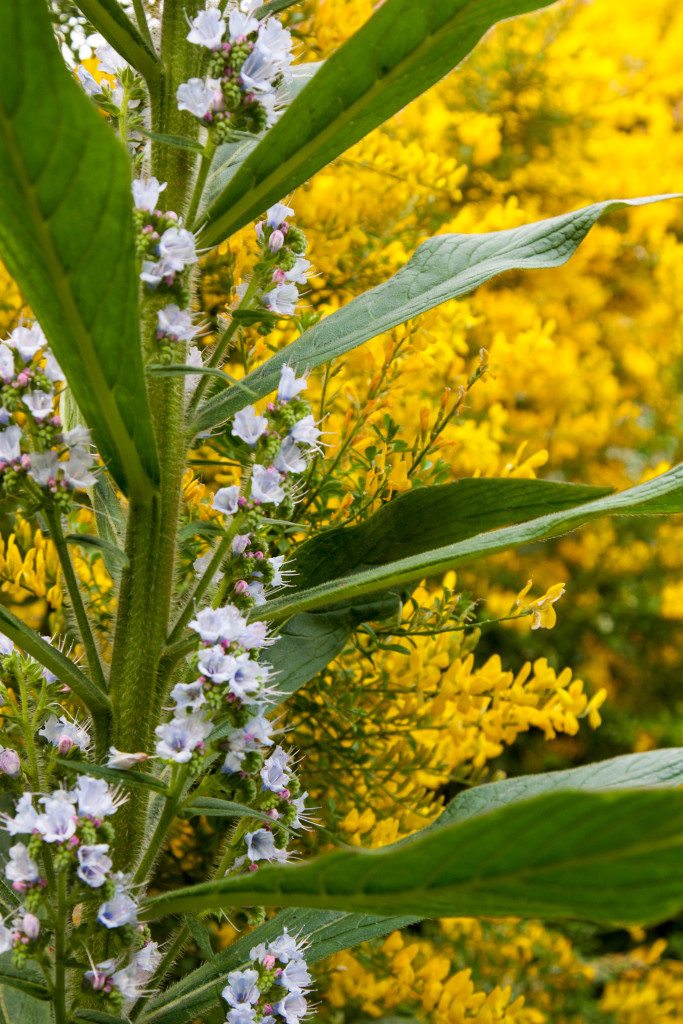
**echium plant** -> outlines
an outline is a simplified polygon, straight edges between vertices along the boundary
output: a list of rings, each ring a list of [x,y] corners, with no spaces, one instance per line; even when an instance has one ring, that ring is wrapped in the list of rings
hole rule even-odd
[[[579,917],[606,924],[658,921],[683,906],[683,757],[672,750],[476,788],[451,802],[434,827],[378,852],[342,849],[293,865],[299,834],[316,823],[287,739],[286,698],[334,658],[360,623],[394,617],[400,598],[421,580],[478,557],[565,531],[602,515],[683,512],[683,467],[615,495],[577,484],[516,479],[472,479],[417,489],[385,504],[359,525],[322,529],[302,542],[297,512],[316,460],[324,458],[325,424],[307,401],[312,374],[362,343],[508,270],[563,264],[604,211],[653,200],[611,201],[506,232],[429,239],[396,276],[316,324],[300,314],[311,266],[291,195],[296,187],[453,68],[497,20],[548,5],[545,0],[386,2],[325,65],[294,63],[293,37],[277,16],[287,3],[80,0],[85,29],[100,36],[92,69],[67,66],[47,0],[0,3],[0,249],[32,312],[0,343],[0,483],[3,499],[49,534],[60,559],[68,607],[61,635],[43,637],[0,608],[3,790],[0,949],[1,1019],[179,1024],[200,1018],[240,1024],[297,1024],[308,1014],[312,963],[326,954],[435,915]],[[254,221],[254,261],[225,320],[212,320],[200,307],[202,256]],[[204,882],[174,891],[157,867],[175,820],[209,816],[222,841]],[[192,450],[212,446],[232,475],[213,495],[210,521],[181,519],[182,480]],[[71,558],[74,545],[99,551],[115,583],[116,619],[104,638],[81,591]],[[245,934],[215,954],[204,921],[235,909]],[[261,361],[245,349],[251,336],[266,339],[288,317],[301,336]],[[176,964],[190,940],[206,961],[183,977]]]

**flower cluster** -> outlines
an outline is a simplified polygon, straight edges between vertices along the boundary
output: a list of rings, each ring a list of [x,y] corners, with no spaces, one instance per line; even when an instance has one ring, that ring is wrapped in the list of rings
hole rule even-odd
[[[135,209],[134,220],[137,232],[137,253],[142,262],[140,279],[152,289],[164,288],[169,291],[176,291],[186,305],[188,300],[185,282],[182,276],[186,268],[197,262],[194,235],[184,227],[175,211],[163,212],[157,208],[161,194],[166,188],[166,182],[160,182],[154,177],[136,179],[132,185]],[[190,321],[186,320],[177,306],[169,306],[169,322],[160,320],[159,331],[177,340],[186,335],[195,336]]]
[[[16,327],[0,345],[0,478],[4,492],[13,493],[22,488],[42,498],[45,491],[65,507],[69,508],[71,491],[88,488],[95,483],[89,430],[79,426],[65,432],[55,406],[65,376],[48,347],[46,338],[39,324],[34,322]]]
[[[222,996],[229,1008],[226,1019],[229,1024],[276,1024],[283,1021],[287,1024],[298,1024],[308,1012],[307,994],[311,983],[311,978],[304,956],[303,944],[289,934],[285,927],[282,934],[270,942],[256,946],[250,950],[250,967],[228,973],[228,983],[222,991]]]
[[[294,215],[294,210],[280,201],[268,209],[265,220],[256,223],[256,232],[261,248],[261,258],[257,268],[268,288],[262,298],[264,307],[276,316],[290,316],[294,314],[299,300],[298,286],[306,284],[311,268],[311,263],[304,255],[307,244],[305,236],[301,230],[291,224],[288,219]]]
[[[95,49],[95,58],[97,62],[97,78],[81,63],[76,68],[76,76],[85,93],[90,97],[104,113],[118,121],[119,131],[132,145],[132,150],[138,150],[144,141],[144,136],[139,129],[144,128],[144,113],[147,100],[147,93],[141,78],[126,61],[107,43],[103,41]]]
[[[238,486],[223,488],[216,492],[214,508],[233,515],[238,509],[257,510],[266,505],[279,506],[285,515],[296,499],[296,490],[291,479],[305,472],[310,456],[320,449],[321,432],[306,402],[298,397],[307,385],[305,377],[297,378],[294,370],[285,364],[282,369],[276,400],[269,402],[263,414],[258,413],[253,406],[247,406],[234,416],[230,430],[233,446],[238,457],[251,463],[248,497],[241,494]]]
[[[235,132],[257,133],[273,123],[286,98],[285,92],[292,60],[292,41],[290,33],[273,16],[260,20],[253,14],[259,3],[249,0],[233,7],[225,18],[217,8],[206,7],[191,20],[188,41],[210,50],[206,78],[194,77],[177,88],[178,108],[189,112],[209,126],[216,142],[228,142]]]

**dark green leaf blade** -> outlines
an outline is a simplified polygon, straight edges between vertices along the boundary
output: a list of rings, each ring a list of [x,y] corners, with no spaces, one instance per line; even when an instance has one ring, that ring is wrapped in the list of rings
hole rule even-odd
[[[528,799],[540,794],[566,790],[589,792],[600,792],[624,789],[678,787],[683,786],[683,748],[669,748],[637,754],[628,754],[575,768],[516,777],[474,787],[461,793],[451,801],[431,827],[436,828],[457,821],[462,821],[507,805],[515,801]]]
[[[150,920],[173,914],[248,905],[312,907],[377,914],[430,916],[510,916],[587,920],[608,925],[653,923],[677,914],[683,907],[683,792],[666,790],[611,793],[551,793],[422,833],[408,841],[375,851],[338,851],[297,866],[265,867],[255,874],[218,880],[152,898],[143,909],[143,918]]]
[[[430,575],[439,575],[461,564],[515,547],[562,534],[598,518],[613,514],[630,515],[683,513],[683,463],[668,472],[634,487],[567,509],[550,513],[513,525],[480,533],[472,537],[378,566],[347,573],[298,592],[271,600],[258,611],[262,619],[275,620],[326,606],[337,601],[357,600],[361,597],[411,583]]]
[[[150,774],[131,770],[121,770],[110,768],[104,765],[94,764],[87,762],[60,758],[56,758],[57,763],[66,770],[79,774],[83,774],[103,779],[116,785],[121,785],[125,787],[142,787],[167,795],[168,787],[162,782]]]
[[[448,73],[471,51],[483,35],[496,21],[549,6],[552,0],[483,0],[477,4],[466,0],[442,0],[438,3],[415,4],[414,0],[386,0],[366,24],[326,62],[315,78],[267,134],[202,218],[201,246],[217,244],[311,176]]]
[[[373,566],[379,566],[447,544],[454,544],[483,532],[574,507],[607,494],[608,489],[532,479],[502,478],[466,478],[453,483],[418,489],[403,494],[386,504],[362,524],[352,527],[336,527],[322,532],[298,548],[292,561],[292,592],[307,589],[335,578]]]
[[[263,397],[277,388],[282,366],[286,363],[299,372],[304,372],[338,357],[382,333],[448,300],[466,295],[487,281],[506,271],[541,269],[561,266],[568,261],[591,228],[602,215],[620,207],[643,205],[676,195],[600,202],[571,213],[503,231],[470,235],[447,234],[431,238],[418,248],[408,263],[389,280],[361,295],[339,310],[324,319],[247,376],[243,382],[258,397]],[[199,409],[195,426],[197,431],[211,428],[223,422],[244,405],[240,392],[229,390],[207,402]]]
[[[158,463],[142,367],[137,308],[138,285],[135,260],[129,163],[124,149],[65,68],[54,39],[46,4],[41,0],[0,4],[0,38],[14,40],[0,63],[0,252],[40,322],[68,380],[74,397],[117,483],[130,495],[148,502],[158,478]]]
[[[380,600],[355,603],[345,607],[317,613],[306,613],[292,617],[278,632],[277,640],[267,653],[267,660],[274,670],[273,685],[283,699],[293,693],[326,667],[343,649],[352,633],[364,622],[381,621],[398,614],[400,604],[397,597],[390,595]]]
[[[185,1024],[210,1006],[215,986],[226,973],[246,964],[250,946],[269,941],[287,927],[291,934],[301,934],[308,940],[307,959],[311,963],[344,949],[404,927],[419,919],[415,917],[382,917],[306,909],[283,910],[260,928],[217,955],[215,961],[191,973],[154,999],[143,1019],[160,1024]],[[429,828],[434,829],[541,793],[567,789],[598,792],[624,788],[677,786],[683,784],[683,749],[669,749],[619,757],[574,769],[514,778],[473,788],[457,796]]]

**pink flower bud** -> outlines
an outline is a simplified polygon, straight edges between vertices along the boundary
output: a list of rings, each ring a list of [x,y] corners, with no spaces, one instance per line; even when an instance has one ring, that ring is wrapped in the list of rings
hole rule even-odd
[[[271,954],[267,954],[263,959],[263,964],[267,969],[271,969],[275,966],[276,960],[275,956]]]
[[[282,248],[284,244],[284,234],[279,229],[275,229],[271,235],[268,243],[270,251],[274,253],[279,252]]]
[[[246,580],[242,579],[236,582],[234,587],[235,593],[239,595],[243,595],[248,592],[248,584]]]
[[[238,499],[238,505],[240,508],[244,508],[248,503],[246,497],[241,495]]]
[[[274,270],[272,277],[273,282],[278,285],[284,285],[286,282],[286,275],[285,271],[280,268]]]
[[[259,561],[263,559],[264,558],[264,554],[262,551],[258,550],[254,552],[253,556],[255,560]]]
[[[29,379],[28,375],[24,370],[17,376],[17,386],[24,387],[28,383]]]
[[[37,916],[31,913],[27,913],[23,916],[22,923],[22,929],[25,935],[30,939],[36,939],[40,932],[40,922]]]
[[[258,870],[258,864],[255,863],[251,863],[248,870],[251,872],[254,872]]]
[[[267,812],[269,817],[274,820],[278,820],[280,816],[278,811],[274,807]]]
[[[70,737],[66,736],[61,736],[57,745],[57,749],[59,754],[63,756],[69,752],[74,745],[73,741]]]
[[[16,751],[10,748],[0,751],[0,773],[8,776],[12,778],[18,778],[20,771],[20,760]]]
[[[285,789],[281,790],[280,795],[284,800],[289,800],[291,794],[289,790],[290,789],[284,788]]]

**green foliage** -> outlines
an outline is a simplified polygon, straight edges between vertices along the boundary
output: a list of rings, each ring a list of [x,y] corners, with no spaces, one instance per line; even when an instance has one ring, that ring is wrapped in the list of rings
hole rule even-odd
[[[405,267],[387,281],[363,294],[317,324],[246,377],[241,386],[250,388],[253,397],[263,397],[276,388],[282,366],[286,363],[299,372],[327,363],[373,338],[448,300],[469,294],[487,281],[506,271],[558,267],[567,262],[591,228],[603,214],[623,206],[637,206],[676,196],[662,196],[627,200],[614,200],[593,204],[575,212],[512,229],[476,235],[447,234],[430,239],[419,247]],[[198,412],[196,430],[203,430],[218,425],[242,407],[242,395],[235,391],[229,390],[206,403]]]
[[[145,919],[233,906],[274,905],[426,916],[507,916],[586,919],[605,924],[654,923],[683,909],[683,792],[634,792],[620,793],[551,793],[422,833],[408,841],[374,851],[338,851],[297,866],[266,867],[249,876],[226,878],[151,898],[142,912]]]
[[[378,567],[349,571],[290,596],[286,596],[270,601],[261,612],[262,617],[272,620],[322,607],[334,602],[358,597],[417,581],[427,575],[437,575],[464,563],[514,547],[561,534],[600,517],[613,514],[632,515],[674,513],[683,511],[683,465],[652,480],[614,495],[609,495],[572,508],[543,515],[520,524],[487,531],[457,542],[422,552],[420,537],[421,517],[415,516],[413,533],[405,537],[403,557]],[[451,527],[446,523],[444,533]],[[415,498],[424,492],[416,491]]]
[[[147,502],[158,478],[157,456],[144,383],[138,323],[136,274],[130,190],[130,167],[123,148],[66,70],[52,35],[50,21],[43,0],[24,0],[19,4],[3,4],[0,10],[0,38],[10,41],[0,66],[0,252],[31,306],[65,372],[76,401],[116,482],[133,497]]]

